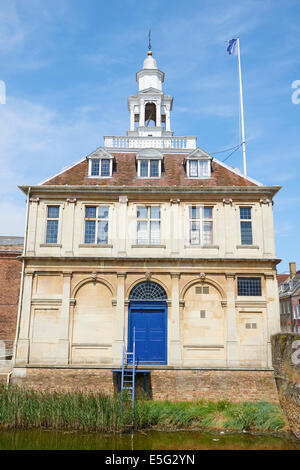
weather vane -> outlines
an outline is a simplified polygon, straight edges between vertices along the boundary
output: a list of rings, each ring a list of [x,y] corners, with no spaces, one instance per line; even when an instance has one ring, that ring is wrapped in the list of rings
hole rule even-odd
[[[151,29],[150,29],[148,34],[149,38],[149,43],[148,48],[150,52],[151,50]]]

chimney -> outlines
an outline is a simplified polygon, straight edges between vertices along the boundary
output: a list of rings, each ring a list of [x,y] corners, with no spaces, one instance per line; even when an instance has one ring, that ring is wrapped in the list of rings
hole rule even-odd
[[[291,278],[296,275],[296,262],[291,262],[289,263],[290,273],[290,278]]]

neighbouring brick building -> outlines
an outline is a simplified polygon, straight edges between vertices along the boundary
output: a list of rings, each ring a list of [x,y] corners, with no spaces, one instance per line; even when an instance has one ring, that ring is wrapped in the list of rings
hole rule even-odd
[[[16,330],[18,305],[22,264],[20,258],[23,251],[23,245],[24,241],[23,237],[0,236],[0,357],[0,363],[4,360],[3,355],[7,355],[8,358],[11,357],[12,346],[15,338]]]
[[[300,332],[300,270],[296,271],[296,262],[289,262],[290,272],[289,274],[278,275],[280,310],[280,314],[281,332]]]
[[[28,226],[24,257],[25,270],[13,381],[41,388],[69,388],[102,389],[112,393],[115,375],[113,371],[121,367],[124,330],[127,348],[131,350],[135,328],[138,369],[149,370],[148,379],[153,398],[186,399],[206,398],[257,399],[277,400],[272,370],[270,336],[280,330],[276,266],[278,262],[275,251],[272,204],[273,197],[280,188],[276,186],[265,186],[213,157],[196,145],[196,137],[174,137],[170,123],[173,99],[162,91],[163,76],[149,50],[142,69],[135,75],[139,86],[138,94],[128,97],[130,128],[126,136],[105,136],[103,145],[82,160],[35,186],[20,186],[28,198]]]

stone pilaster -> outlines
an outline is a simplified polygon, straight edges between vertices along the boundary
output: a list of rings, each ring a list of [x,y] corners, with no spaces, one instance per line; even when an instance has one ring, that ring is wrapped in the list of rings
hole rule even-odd
[[[72,272],[63,272],[63,291],[62,298],[61,313],[60,330],[58,346],[58,351],[57,364],[69,364],[69,335],[70,313],[70,302],[71,284]]]
[[[176,366],[180,367],[182,364],[182,356],[180,334],[180,314],[179,291],[179,285],[180,273],[170,273],[171,279],[171,308],[169,308],[170,312],[170,319],[168,323],[169,347],[168,365]]]
[[[280,332],[280,322],[279,305],[278,288],[277,281],[274,275],[270,273],[271,274],[265,274],[265,284],[267,307],[267,356],[268,366],[272,368],[271,336]]]
[[[234,241],[233,237],[234,229],[233,229],[235,226],[233,218],[234,210],[232,206],[232,199],[223,199],[224,211],[224,224],[225,246],[225,256],[230,257],[232,257],[234,253]]]
[[[125,323],[125,285],[126,273],[120,272],[117,275],[117,297],[115,310],[114,325],[114,335],[112,352],[113,360],[113,364],[116,366],[120,366],[122,362],[123,335]]]
[[[273,222],[272,205],[272,201],[266,198],[260,200],[262,218],[263,236],[263,257],[272,257],[275,255],[274,236],[273,237],[274,231]]]
[[[31,308],[32,288],[34,272],[32,271],[25,272],[24,281],[22,301],[22,307],[20,321],[20,326],[19,335],[17,334],[17,345],[16,360],[16,364],[27,364],[29,359],[29,338],[30,326]]]
[[[171,248],[171,254],[174,255],[178,255],[179,253],[179,228],[180,224],[178,223],[179,219],[179,210],[180,200],[178,199],[172,199],[170,200],[171,206],[171,225],[170,236],[172,245]]]
[[[25,250],[26,254],[31,255],[35,254],[36,231],[37,225],[37,216],[39,203],[40,199],[38,198],[31,198],[29,202],[30,206],[29,205],[28,226],[27,247],[25,247]]]
[[[126,221],[127,213],[127,206],[128,200],[127,196],[119,196],[118,220],[118,227],[117,232],[119,237],[118,244],[119,248],[118,253],[120,255],[126,255],[126,229],[127,225]]]
[[[227,284],[226,288],[227,292],[227,304],[225,303],[223,304],[224,308],[226,305],[226,319],[227,341],[227,367],[235,367],[239,365],[239,351],[238,346],[237,323],[237,319],[235,303],[235,275],[228,273],[226,276]]]
[[[63,223],[64,227],[68,227],[67,231],[66,229],[62,230],[62,234],[63,238],[62,241],[62,245],[65,251],[66,255],[73,255],[73,251],[74,235],[75,212],[76,202],[77,202],[76,198],[69,198],[66,200],[67,204],[65,206]]]

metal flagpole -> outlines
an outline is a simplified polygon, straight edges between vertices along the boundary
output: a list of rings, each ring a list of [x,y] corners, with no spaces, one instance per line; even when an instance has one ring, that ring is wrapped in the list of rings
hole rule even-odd
[[[243,161],[244,175],[247,176],[246,157],[245,136],[244,119],[243,97],[242,84],[241,66],[240,53],[240,46],[239,37],[237,37],[238,60],[239,74],[240,95],[241,116],[242,139],[242,143]]]

